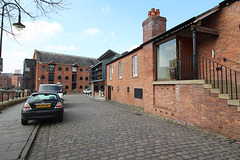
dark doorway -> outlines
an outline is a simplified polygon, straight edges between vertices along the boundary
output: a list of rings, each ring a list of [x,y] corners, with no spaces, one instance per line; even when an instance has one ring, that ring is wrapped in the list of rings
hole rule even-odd
[[[107,88],[107,100],[111,100],[111,92],[112,88],[113,87],[109,86]]]

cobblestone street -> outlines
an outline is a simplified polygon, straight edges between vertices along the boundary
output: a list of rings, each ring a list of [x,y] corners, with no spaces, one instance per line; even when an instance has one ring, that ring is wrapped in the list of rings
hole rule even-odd
[[[88,96],[79,94],[73,95],[65,95],[65,110],[64,121],[60,123],[52,121],[44,121],[38,133],[29,155],[28,160],[44,159],[59,160],[64,159],[68,160],[75,159],[98,159],[102,160],[113,159],[118,159],[122,160],[127,159],[178,159],[215,159],[219,160],[232,159],[240,159],[240,142],[233,141],[222,137],[186,126],[183,126],[146,113],[141,109],[109,101],[98,100]]]

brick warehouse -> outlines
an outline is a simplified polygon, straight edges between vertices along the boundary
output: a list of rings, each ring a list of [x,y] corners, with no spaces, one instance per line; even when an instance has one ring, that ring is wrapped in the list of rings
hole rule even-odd
[[[89,87],[90,79],[90,66],[95,64],[98,63],[98,59],[92,58],[76,56],[47,52],[35,50],[33,58],[36,62],[35,86],[35,90],[37,91],[40,84],[52,84],[61,83],[63,86],[63,92],[81,92]]]
[[[215,7],[205,12],[182,23],[171,29],[166,31],[166,18],[160,16],[160,11],[153,9],[148,13],[148,17],[143,23],[143,44],[128,53],[124,54],[107,64],[107,73],[106,98],[128,104],[143,107],[145,111],[176,121],[183,124],[188,124],[229,137],[240,140],[240,109],[239,105],[240,85],[240,75],[239,71],[240,51],[239,39],[240,35],[240,18],[239,14],[240,8],[240,2],[237,0],[225,0]]]

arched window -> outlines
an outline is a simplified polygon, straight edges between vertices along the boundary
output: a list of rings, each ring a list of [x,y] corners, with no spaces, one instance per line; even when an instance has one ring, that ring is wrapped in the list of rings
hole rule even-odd
[[[88,69],[84,70],[87,72],[88,72]]]
[[[80,72],[83,72],[83,70],[84,69],[80,68]]]
[[[58,76],[58,80],[61,80],[61,76]]]
[[[42,65],[41,68],[41,70],[45,70],[45,65]]]
[[[65,71],[69,71],[69,68],[67,67],[66,66]]]
[[[62,67],[58,67],[58,70],[61,71],[62,69]]]
[[[68,89],[69,88],[67,84],[65,87],[65,89]]]
[[[43,75],[42,74],[41,79],[45,79],[45,76]]]
[[[88,77],[85,77],[85,80],[88,81]]]
[[[86,84],[85,89],[88,89],[88,86]]]
[[[82,86],[78,87],[81,89],[82,89]]]
[[[67,76],[66,75],[65,80],[68,80],[70,78]]]
[[[83,77],[80,77],[80,80],[83,80]]]

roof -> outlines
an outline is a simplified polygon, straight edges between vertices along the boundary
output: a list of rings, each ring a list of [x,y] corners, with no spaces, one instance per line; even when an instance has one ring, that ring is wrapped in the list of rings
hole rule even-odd
[[[153,37],[153,38],[146,42],[142,44],[138,47],[129,52],[127,52],[123,54],[119,57],[106,64],[107,65],[133,53],[143,48],[143,46],[144,46],[152,42],[155,42],[173,35],[175,35],[181,31],[185,29],[190,27],[192,24],[197,23],[197,21],[201,20],[216,12],[221,8],[226,6],[230,4],[228,3],[232,3],[238,0],[224,0],[215,7],[195,17],[193,17],[186,21],[176,26],[171,29],[166,31],[166,32],[161,33]]]
[[[72,65],[70,66],[77,64],[78,66],[89,67],[89,66],[97,64],[99,61],[97,59],[93,58],[78,56],[64,54],[48,52],[46,51],[41,51],[35,50],[36,58],[37,56],[37,61],[41,63],[52,63],[64,65]]]
[[[109,49],[108,51],[107,51],[97,59],[100,61],[107,59],[111,59],[115,57],[119,56],[119,54]]]

